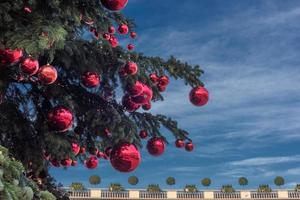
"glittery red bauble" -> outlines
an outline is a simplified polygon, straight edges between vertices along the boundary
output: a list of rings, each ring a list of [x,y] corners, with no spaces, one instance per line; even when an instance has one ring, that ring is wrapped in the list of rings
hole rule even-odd
[[[103,39],[108,40],[110,39],[110,35],[107,33],[105,33],[102,35]]]
[[[181,139],[177,139],[175,143],[176,147],[179,148],[183,148],[185,145],[184,141]]]
[[[73,160],[71,166],[77,166],[77,161],[75,160]]]
[[[149,140],[147,144],[147,149],[149,153],[150,154],[154,156],[161,156],[159,155],[163,154],[165,148],[165,144],[163,139],[159,138],[153,138]]]
[[[124,143],[114,146],[110,155],[110,161],[112,166],[117,170],[121,172],[130,172],[136,169],[140,163],[141,159],[140,153],[136,146],[133,144],[127,143]]]
[[[9,49],[5,49],[4,52],[5,59],[9,64],[14,63],[19,61],[23,55],[23,51],[18,49],[14,50]]]
[[[137,73],[138,69],[138,67],[136,63],[129,61],[129,63],[128,61],[124,67],[125,72],[129,75],[133,75]]]
[[[58,160],[57,159],[53,159],[49,162],[51,162],[52,166],[56,167],[60,167],[60,164]]]
[[[132,101],[132,97],[131,97],[128,95],[124,95],[123,99],[122,100],[122,104],[128,112],[132,112],[138,109],[139,109],[140,105],[135,103]]]
[[[134,96],[142,94],[143,90],[144,87],[142,83],[138,81],[136,81],[134,85],[130,86],[127,87],[127,91],[129,95]]]
[[[39,63],[38,61],[34,59],[29,57],[30,58],[27,58],[22,62],[21,67],[22,71],[25,73],[29,75],[33,75],[37,73],[39,69]]]
[[[128,44],[127,48],[129,51],[133,50],[135,46],[132,44]]]
[[[131,32],[130,35],[131,38],[134,39],[137,37],[137,33],[135,32]]]
[[[129,0],[101,0],[102,5],[106,8],[113,11],[118,11],[124,8],[126,5],[128,1]]]
[[[185,145],[185,150],[190,152],[191,151],[194,149],[194,146],[192,142],[187,142]]]
[[[112,47],[114,47],[114,48],[118,46],[119,43],[117,38],[113,35],[111,35],[109,39],[110,40],[108,40]]]
[[[114,34],[115,32],[115,28],[112,26],[111,25],[108,29],[108,31],[110,34]]]
[[[127,34],[129,30],[127,25],[125,24],[121,24],[118,28],[118,32],[123,35]]]
[[[147,104],[150,100],[151,102],[152,96],[153,98],[153,93],[152,89],[148,86],[144,84],[143,85],[143,90],[142,94],[138,95],[139,96],[134,96],[132,97],[132,101],[137,104],[142,105]]]
[[[89,169],[93,169],[97,167],[98,165],[98,160],[96,156],[91,156],[85,160],[85,166]]]
[[[89,88],[96,87],[100,84],[100,76],[95,72],[86,72],[82,77],[82,82],[84,86]]]
[[[78,155],[80,151],[80,146],[76,143],[72,143],[72,152],[76,155]]]
[[[169,80],[168,76],[161,76],[159,79],[159,85],[163,86],[167,86],[169,84]]]
[[[148,136],[148,135],[147,131],[143,130],[141,130],[139,134],[140,138],[143,139],[147,138]]]
[[[44,84],[51,84],[55,82],[57,78],[57,71],[54,66],[49,65],[45,65],[41,67],[38,72],[38,77],[40,81]]]
[[[68,130],[72,125],[73,121],[73,115],[71,111],[69,109],[62,106],[57,106],[49,112],[47,117],[48,119],[48,123],[51,129],[52,129],[59,132],[64,132]]]
[[[159,77],[154,73],[153,73],[149,75],[150,80],[154,83],[157,84],[159,81]]]
[[[148,102],[142,106],[143,110],[150,110],[151,108],[151,104],[152,103]]]
[[[72,162],[72,159],[68,158],[63,160],[62,159],[61,164],[63,166],[67,166],[65,167],[71,166]]]
[[[196,106],[202,106],[206,104],[208,102],[209,98],[209,92],[203,87],[200,86],[193,88],[190,92],[189,96],[190,102]]]

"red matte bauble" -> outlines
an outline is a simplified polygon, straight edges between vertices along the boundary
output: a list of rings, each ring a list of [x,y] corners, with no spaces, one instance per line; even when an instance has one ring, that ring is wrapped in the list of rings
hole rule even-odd
[[[5,49],[4,51],[5,61],[6,59],[9,64],[17,62],[21,59],[23,55],[23,51],[18,49],[14,50],[9,49]]]
[[[111,25],[108,29],[108,31],[110,34],[114,34],[115,32],[115,28],[112,26]]]
[[[125,72],[129,75],[133,75],[137,73],[138,69],[138,67],[136,63],[129,61],[129,63],[128,61],[124,67]]]
[[[108,40],[110,39],[110,35],[107,33],[105,33],[102,35],[103,39]]]
[[[151,109],[151,102],[147,102],[146,104],[142,105],[143,110],[147,110],[146,111]]]
[[[138,149],[134,144],[127,143],[123,143],[113,147],[113,148],[110,155],[110,161],[113,167],[117,170],[121,172],[130,172],[136,169],[140,163],[141,159],[141,157],[140,153]]]
[[[155,84],[157,84],[159,81],[159,77],[154,73],[153,73],[149,75],[150,80]]]
[[[127,49],[130,51],[134,49],[136,47],[132,44],[128,44]]]
[[[184,141],[181,139],[177,139],[175,143],[176,147],[179,148],[183,148],[185,145]]]
[[[44,84],[51,84],[55,82],[57,78],[57,72],[56,68],[50,65],[45,65],[41,67],[38,72],[38,77],[41,83],[42,82]]]
[[[72,152],[76,155],[78,155],[80,151],[80,146],[76,143],[72,143],[71,147],[72,145]]]
[[[148,135],[147,131],[143,130],[141,130],[139,134],[140,138],[143,139],[147,138],[148,136]]]
[[[123,35],[127,34],[129,30],[128,26],[125,24],[121,24],[118,28],[118,32]]]
[[[165,144],[163,139],[161,138],[152,138],[148,141],[147,145],[147,149],[150,155],[151,154],[153,156],[159,156],[164,153],[165,148]]]
[[[56,131],[60,132],[64,132],[68,130],[72,125],[73,121],[73,115],[71,111],[69,109],[62,106],[58,106],[54,108],[49,112],[47,117],[50,128]]]
[[[85,160],[85,166],[89,169],[95,169],[98,165],[98,160],[96,156],[91,156]]]
[[[132,101],[132,97],[128,95],[124,95],[123,99],[122,100],[122,104],[128,112],[132,112],[135,111],[140,108],[140,105],[135,103],[135,102]]]
[[[109,41],[109,42],[113,48],[117,47],[119,43],[117,38],[113,35],[111,35],[108,41]]]
[[[159,79],[159,85],[163,86],[167,86],[169,84],[169,80],[168,76],[161,76]]]
[[[38,60],[32,59],[34,58],[28,57],[30,58],[26,58],[22,63],[21,66],[21,70],[25,73],[31,76],[32,75],[36,74],[38,72],[39,68],[39,64]]]
[[[82,82],[84,86],[89,88],[98,87],[96,86],[100,85],[100,76],[95,72],[86,72],[82,77]]]
[[[190,152],[191,151],[194,149],[194,146],[192,142],[187,142],[185,145],[185,150]]]
[[[72,159],[68,158],[66,159],[65,159],[61,161],[61,165],[66,167],[71,166],[72,162]]]
[[[128,1],[129,0],[101,0],[102,5],[106,8],[112,11],[118,11],[124,8],[126,5]]]
[[[137,33],[135,32],[131,32],[130,35],[131,38],[134,39],[137,37]]]
[[[189,97],[190,101],[190,102],[196,106],[202,106],[206,104],[207,104],[207,103],[209,99],[209,93],[206,88],[199,86],[194,88],[190,91]]]
[[[52,166],[56,167],[60,167],[60,164],[58,160],[57,159],[53,159],[49,162],[51,162]]]
[[[142,94],[143,90],[144,87],[142,83],[138,81],[136,81],[134,85],[130,86],[127,87],[127,91],[129,95],[134,96]]]
[[[75,160],[73,160],[71,166],[77,166],[77,161]]]

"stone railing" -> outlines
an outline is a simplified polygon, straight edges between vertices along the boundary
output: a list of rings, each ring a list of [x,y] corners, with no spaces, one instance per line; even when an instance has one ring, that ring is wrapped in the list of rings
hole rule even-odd
[[[126,199],[130,200],[134,199],[153,200],[157,199],[188,200],[190,199],[195,200],[197,199],[202,200],[208,199],[213,200],[222,200],[220,199],[229,200],[239,199],[242,200],[248,199],[259,200],[270,200],[274,199],[283,200],[296,200],[294,199],[300,200],[300,192],[293,190],[277,190],[270,192],[259,192],[252,190],[242,190],[234,192],[225,192],[209,190],[194,192],[188,192],[173,190],[166,190],[159,192],[149,192],[145,190],[134,190],[116,191],[112,191],[105,189],[89,189],[80,191],[68,190],[69,196],[71,200],[82,200],[86,199],[99,200],[110,200]]]

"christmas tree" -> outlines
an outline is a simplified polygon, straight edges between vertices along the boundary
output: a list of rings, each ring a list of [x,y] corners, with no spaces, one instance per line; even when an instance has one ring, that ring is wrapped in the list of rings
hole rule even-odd
[[[173,79],[182,79],[184,83],[191,86],[191,91],[188,99],[196,106],[204,106],[208,100],[208,92],[199,78],[203,73],[199,66],[192,66],[178,60],[172,56],[167,60],[157,57],[150,57],[134,51],[134,41],[139,37],[135,31],[134,21],[125,17],[120,11],[128,4],[127,0],[47,0],[43,1],[33,0],[1,0],[0,6],[0,144],[7,148],[16,159],[22,162],[27,172],[27,176],[38,183],[41,188],[53,191],[53,181],[48,172],[48,167],[71,167],[81,163],[90,169],[97,168],[99,159],[109,159],[113,168],[122,172],[130,172],[137,168],[141,159],[139,148],[141,148],[141,139],[149,138],[147,145],[148,152],[155,157],[163,154],[167,142],[160,128],[164,127],[172,133],[176,139],[174,146],[192,151],[193,145],[191,138],[188,138],[188,132],[179,128],[176,121],[162,114],[156,115],[151,114],[151,104],[163,100],[163,93]],[[125,38],[130,38],[132,42],[123,48],[118,42]],[[94,38],[88,39],[83,36],[89,32]]]

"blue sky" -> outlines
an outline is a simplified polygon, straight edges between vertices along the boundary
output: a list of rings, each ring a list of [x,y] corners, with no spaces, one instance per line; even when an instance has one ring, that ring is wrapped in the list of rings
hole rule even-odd
[[[256,188],[260,184],[269,184],[273,186],[273,178],[278,175],[284,176],[286,180],[286,187],[294,187],[295,183],[300,183],[300,88],[300,1],[284,0],[233,0],[229,1],[217,0],[150,0],[130,0],[123,13],[136,20],[139,37],[135,43],[137,51],[143,52],[147,55],[157,55],[166,58],[171,55],[193,64],[198,64],[206,71],[202,79],[210,92],[210,101],[207,106],[198,108],[191,105],[188,100],[189,87],[185,86],[179,81],[172,81],[170,86],[164,94],[166,101],[153,104],[152,112],[166,114],[178,120],[182,127],[189,131],[195,145],[195,150],[191,153],[176,149],[173,145],[169,145],[163,156],[156,158],[149,156],[144,148],[142,151],[143,162],[135,172],[128,174],[122,174],[112,169],[108,161],[101,160],[99,167],[95,170],[88,170],[83,167],[78,167],[65,170],[52,170],[52,173],[58,181],[68,185],[75,180],[83,182],[88,186],[88,177],[93,174],[98,174],[103,178],[100,187],[106,187],[112,182],[120,182],[126,187],[130,187],[127,183],[127,177],[131,175],[139,176],[140,182],[136,188],[144,188],[151,183],[158,183],[164,188],[169,188],[165,184],[165,177],[174,176],[177,182],[175,188],[181,188],[186,184],[197,184],[201,189],[200,180],[205,177],[211,177],[213,182],[211,188],[219,188],[223,184],[232,184],[239,189],[236,179],[240,176],[246,176],[249,180],[249,188]],[[171,143],[173,142],[171,135],[166,131]]]

